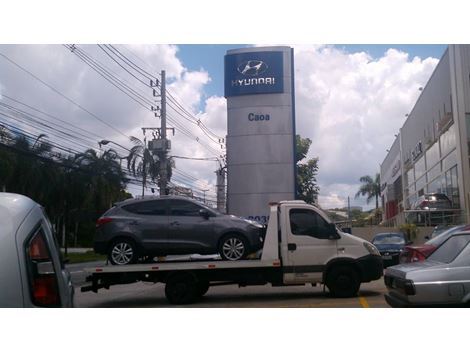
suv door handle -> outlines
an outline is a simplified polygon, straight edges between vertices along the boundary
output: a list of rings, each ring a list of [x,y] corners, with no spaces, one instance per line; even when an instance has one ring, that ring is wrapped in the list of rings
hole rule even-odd
[[[140,223],[138,221],[134,220],[129,223],[131,225],[137,225]]]
[[[296,244],[294,243],[288,243],[288,250],[293,251],[297,250],[296,249]]]
[[[178,226],[181,224],[177,221],[174,221],[169,224],[172,226]]]

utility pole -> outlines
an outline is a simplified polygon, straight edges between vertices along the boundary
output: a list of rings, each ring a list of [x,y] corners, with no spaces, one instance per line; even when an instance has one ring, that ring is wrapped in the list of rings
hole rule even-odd
[[[161,131],[160,129],[161,138],[163,141],[163,148],[161,152],[160,167],[160,195],[166,195],[167,191],[168,176],[167,173],[167,153],[168,147],[166,129],[167,129],[166,124],[166,74],[165,70],[162,70],[161,75]]]
[[[217,195],[217,210],[220,212],[224,213],[226,212],[225,205],[226,199],[225,194],[225,167],[220,166],[220,168],[215,172],[217,177],[216,187]]]

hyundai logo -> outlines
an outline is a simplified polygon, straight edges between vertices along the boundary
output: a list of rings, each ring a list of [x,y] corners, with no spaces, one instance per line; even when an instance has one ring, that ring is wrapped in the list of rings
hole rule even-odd
[[[239,65],[237,69],[241,74],[249,76],[257,76],[261,74],[266,71],[268,67],[266,63],[262,61],[258,60],[251,60],[243,62]]]

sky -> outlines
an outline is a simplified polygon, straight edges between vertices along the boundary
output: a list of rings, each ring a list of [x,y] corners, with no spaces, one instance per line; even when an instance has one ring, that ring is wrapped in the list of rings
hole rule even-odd
[[[319,203],[324,208],[345,207],[350,196],[352,205],[370,208],[375,204],[366,204],[364,198],[353,198],[360,185],[359,178],[364,175],[374,175],[400,127],[419,96],[419,87],[424,87],[447,46],[443,45],[304,45],[294,45],[297,134],[312,140],[308,158],[319,157],[318,183],[320,187]],[[77,150],[93,147],[99,151],[98,140],[106,138],[130,149],[129,135],[143,139],[142,127],[160,126],[160,121],[154,115],[112,85],[80,59],[79,53],[88,55],[133,87],[150,100],[154,99],[150,88],[129,74],[110,58],[108,49],[104,46],[76,44],[79,50],[72,52],[63,45],[0,45],[0,77],[0,101],[19,106],[12,98],[70,123],[67,127],[74,131],[80,131],[88,137],[78,141],[62,137],[61,143]],[[174,103],[168,109],[169,125],[176,128],[175,136],[170,136],[172,143],[171,155],[198,158],[213,158],[225,154],[216,136],[225,138],[227,125],[226,100],[223,96],[223,56],[228,49],[250,46],[254,44],[128,45],[115,44],[115,48],[138,65],[156,76],[165,68],[167,77],[167,85],[173,97],[190,115],[181,112]],[[215,199],[215,173],[218,163],[214,161],[176,159],[175,183],[193,188],[201,197],[205,192],[208,199]],[[0,115],[0,121],[20,124],[24,129],[38,134],[37,129]],[[134,194],[140,194],[142,188],[132,184],[128,189]],[[210,131],[209,135],[194,122],[201,121]],[[52,139],[59,138],[50,131],[40,130]],[[122,148],[112,145],[122,154],[127,153]],[[40,115],[47,120],[59,122],[48,116]],[[151,132],[147,132],[146,137],[151,139]]]

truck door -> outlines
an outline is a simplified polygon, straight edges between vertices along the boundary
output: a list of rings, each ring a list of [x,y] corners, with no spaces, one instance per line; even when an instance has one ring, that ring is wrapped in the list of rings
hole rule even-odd
[[[337,256],[337,239],[330,239],[331,225],[319,214],[310,208],[291,208],[286,215],[287,219],[285,226],[283,227],[287,232],[285,238],[287,243],[283,244],[284,263],[285,263],[284,274],[284,279],[285,283],[320,282],[327,262]]]

